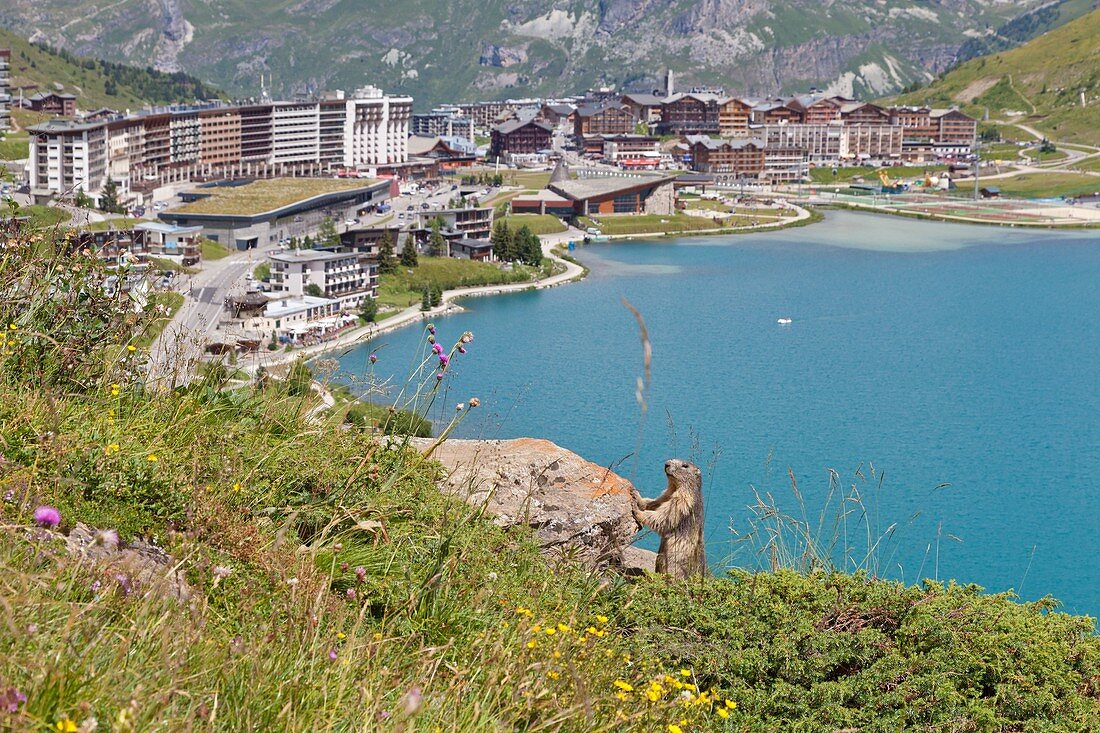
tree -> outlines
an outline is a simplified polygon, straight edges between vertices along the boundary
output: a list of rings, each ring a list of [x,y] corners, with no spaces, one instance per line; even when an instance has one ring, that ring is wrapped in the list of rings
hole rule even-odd
[[[541,243],[538,236],[533,233],[528,226],[524,225],[516,232],[513,247],[514,257],[525,264],[536,266],[541,265],[542,255]]]
[[[322,290],[316,283],[311,283],[305,286],[304,291],[305,295],[319,298],[325,296]]]
[[[378,304],[376,300],[368,296],[363,301],[360,306],[359,313],[360,319],[365,323],[369,323],[374,322],[378,311]]]
[[[291,366],[285,381],[285,386],[288,394],[295,396],[301,396],[307,394],[310,390],[313,374],[307,365],[300,358]]]
[[[314,241],[311,236],[307,234],[302,241],[301,246],[305,249],[312,249],[314,246]]]
[[[432,219],[431,224],[431,233],[429,239],[429,250],[432,256],[439,257],[448,256],[448,248],[447,243],[441,233],[442,221],[437,217]]]
[[[509,229],[507,222],[503,219],[498,219],[494,224],[490,237],[493,254],[500,261],[505,262],[512,260],[512,234]]]
[[[114,179],[108,176],[99,200],[101,210],[108,213],[116,213],[121,214],[125,213],[125,208],[120,202],[118,196],[118,187]]]
[[[430,288],[430,301],[432,308],[441,305],[442,301],[442,288],[438,285],[433,283]]]
[[[421,310],[426,311],[430,310],[432,306],[431,299],[431,294],[429,288],[425,287],[422,294]]]
[[[341,243],[340,236],[336,228],[335,223],[331,217],[325,217],[319,226],[317,242],[317,246],[322,247],[338,247]]]
[[[94,208],[94,201],[89,195],[82,190],[77,190],[74,199],[75,207],[90,209]]]
[[[418,266],[418,258],[415,240],[410,234],[406,239],[401,253],[400,262],[403,267],[414,268]]]
[[[396,271],[397,267],[397,262],[394,253],[394,246],[393,237],[387,229],[379,240],[379,274],[390,274]]]

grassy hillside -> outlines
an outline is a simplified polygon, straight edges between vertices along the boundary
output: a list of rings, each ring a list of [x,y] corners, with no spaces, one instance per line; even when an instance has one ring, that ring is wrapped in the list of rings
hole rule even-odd
[[[21,232],[5,249],[0,277],[0,600],[0,729],[44,731],[497,731],[694,733],[698,731],[1038,731],[1062,733],[1100,729],[1100,642],[1091,619],[1060,614],[1052,600],[1026,604],[970,586],[925,582],[912,587],[817,567],[673,581],[655,576],[633,580],[594,573],[562,557],[552,565],[539,554],[528,528],[501,529],[474,509],[437,491],[437,466],[399,441],[380,441],[365,424],[344,429],[309,414],[314,405],[305,371],[296,367],[285,379],[229,390],[215,368],[192,387],[151,394],[140,385],[143,350],[125,346],[154,317],[126,314],[94,287],[104,265],[80,253],[43,258],[39,232]],[[453,401],[432,370],[401,404],[459,421]],[[93,558],[140,546],[155,568]],[[79,533],[89,538],[81,560],[65,548]],[[479,369],[476,340],[457,359]],[[439,343],[453,344],[460,336],[439,328]],[[81,298],[58,302],[57,293],[75,293]]]
[[[66,52],[56,52],[29,42],[8,30],[0,28],[0,47],[12,49],[11,78],[13,90],[32,84],[37,85],[39,91],[61,91],[76,94],[79,109],[90,110],[106,106],[115,109],[137,108],[150,103],[168,103],[220,96],[218,91],[185,74],[168,74],[140,68],[74,56]]]
[[[958,105],[981,119],[987,111],[990,119],[1011,120],[1029,125],[1056,139],[1100,145],[1100,42],[1100,8],[1015,49],[974,59],[955,68],[925,88],[897,98],[900,102],[913,104]],[[1085,91],[1086,105],[1081,107],[1080,92]],[[1008,114],[1013,111],[1024,113],[1016,116]]]

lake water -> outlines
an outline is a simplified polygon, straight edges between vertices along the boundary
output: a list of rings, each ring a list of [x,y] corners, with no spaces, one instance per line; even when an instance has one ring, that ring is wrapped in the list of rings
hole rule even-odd
[[[633,480],[644,495],[655,496],[665,485],[661,465],[669,457],[689,457],[704,468],[708,551],[713,565],[760,563],[750,544],[734,540],[749,531],[754,491],[771,491],[783,511],[801,515],[803,504],[815,527],[834,470],[842,489],[856,485],[873,520],[872,539],[898,524],[876,553],[879,572],[911,583],[927,576],[978,583],[991,590],[1015,589],[1027,600],[1053,594],[1072,612],[1100,614],[1100,238],[1096,232],[1037,232],[935,223],[832,211],[821,224],[769,234],[593,245],[577,251],[592,273],[584,282],[547,290],[465,300],[466,311],[436,320],[442,343],[449,345],[466,329],[476,334],[468,355],[456,360],[435,420],[448,420],[455,404],[477,395],[483,404],[455,433],[463,437],[545,437]],[[425,335],[415,327],[379,338],[377,375],[403,377]],[[652,344],[652,377],[643,425],[635,392],[643,361],[638,329],[621,298],[626,297],[644,315]],[[822,540],[838,536],[858,560],[867,549],[866,527],[851,513],[846,538],[826,519]],[[367,371],[366,346],[341,356],[341,379]],[[788,468],[796,479],[801,501],[792,493]]]

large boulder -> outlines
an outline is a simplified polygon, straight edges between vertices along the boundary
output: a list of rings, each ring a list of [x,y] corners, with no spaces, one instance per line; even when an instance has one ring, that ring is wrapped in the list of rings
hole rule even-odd
[[[440,488],[477,506],[484,506],[500,527],[526,525],[535,531],[544,553],[551,557],[579,559],[596,567],[653,567],[644,556],[647,551],[631,548],[624,564],[624,552],[630,545],[638,529],[631,512],[630,482],[614,473],[546,440],[523,438],[510,440],[469,440],[449,439],[436,447],[431,456],[447,471]],[[413,446],[424,451],[435,443],[430,439],[410,439]]]

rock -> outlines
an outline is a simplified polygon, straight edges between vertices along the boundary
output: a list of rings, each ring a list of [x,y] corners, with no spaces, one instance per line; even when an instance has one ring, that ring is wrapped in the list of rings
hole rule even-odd
[[[185,579],[184,574],[176,565],[172,558],[156,546],[141,540],[122,544],[114,531],[98,531],[79,522],[65,538],[66,548],[71,555],[95,564],[106,575],[113,576],[119,585],[128,593],[136,590],[156,592],[186,602],[191,596],[191,590]]]
[[[624,565],[624,549],[628,548],[638,529],[631,512],[631,483],[616,474],[546,440],[522,438],[511,440],[447,440],[434,451],[432,458],[442,464],[447,474],[440,488],[477,506],[484,505],[499,527],[525,525],[534,529],[544,553],[552,557],[574,557],[598,567]],[[410,439],[410,443],[422,451],[435,443],[430,439]],[[646,551],[630,549],[633,558]]]
[[[631,546],[623,549],[621,565],[625,575],[638,575],[648,572],[656,572],[656,565],[657,553],[653,551]]]

